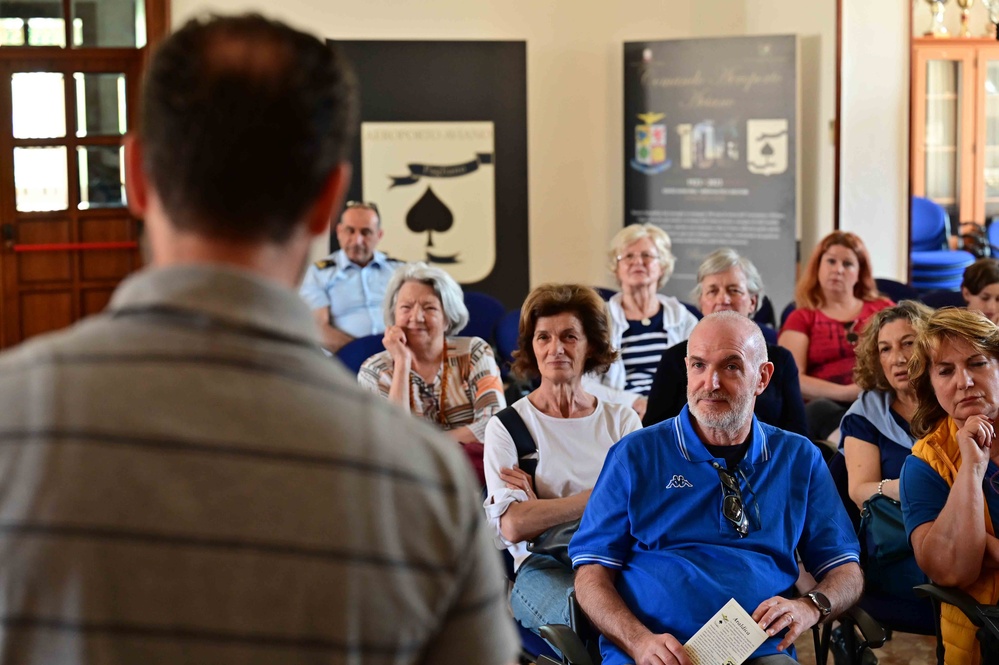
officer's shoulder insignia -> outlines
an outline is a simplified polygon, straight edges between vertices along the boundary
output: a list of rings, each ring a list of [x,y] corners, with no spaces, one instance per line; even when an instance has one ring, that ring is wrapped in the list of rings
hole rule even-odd
[[[336,267],[336,263],[335,259],[331,258],[327,258],[314,262],[316,267],[321,270]]]

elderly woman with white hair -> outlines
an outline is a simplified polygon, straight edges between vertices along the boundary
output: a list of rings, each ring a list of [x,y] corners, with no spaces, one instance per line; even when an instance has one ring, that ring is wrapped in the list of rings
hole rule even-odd
[[[668,348],[687,339],[697,322],[697,318],[676,298],[658,293],[672,274],[675,263],[668,234],[652,224],[637,224],[627,226],[617,233],[611,242],[609,267],[622,289],[609,300],[608,305],[611,322],[611,343],[621,355],[602,376],[588,375],[584,385],[587,391],[606,402],[632,406],[641,418],[645,414],[648,394],[661,355]]]
[[[490,344],[477,337],[451,337],[466,325],[469,317],[460,286],[443,270],[419,262],[404,265],[395,272],[388,285],[384,305],[385,333],[383,341],[386,350],[367,359],[358,373],[359,384],[443,428],[455,441],[465,444],[467,453],[481,475],[482,442],[487,422],[497,412],[506,406],[500,374]]]
[[[750,319],[755,314],[763,297],[763,284],[759,272],[753,263],[730,248],[719,248],[707,256],[697,270],[697,284],[691,295],[705,315],[730,309]],[[790,351],[777,345],[774,331],[766,326],[760,326],[767,344],[768,357],[774,368],[771,380],[764,391],[756,399],[755,412],[760,421],[798,434],[807,435],[804,405],[800,389],[797,366]],[[648,398],[648,408],[642,423],[647,427],[678,415],[687,401],[686,341],[663,352]]]

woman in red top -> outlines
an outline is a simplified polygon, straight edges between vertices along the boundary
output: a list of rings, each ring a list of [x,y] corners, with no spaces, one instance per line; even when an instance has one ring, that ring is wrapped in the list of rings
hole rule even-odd
[[[782,327],[778,342],[792,353],[798,366],[802,395],[807,400],[806,411],[810,435],[814,439],[826,439],[837,429],[841,418],[849,406],[859,395],[860,389],[853,381],[853,369],[856,361],[854,349],[865,322],[876,312],[895,303],[879,294],[872,274],[868,252],[859,237],[852,233],[837,231],[825,237],[815,249],[796,287],[795,296],[796,307]]]

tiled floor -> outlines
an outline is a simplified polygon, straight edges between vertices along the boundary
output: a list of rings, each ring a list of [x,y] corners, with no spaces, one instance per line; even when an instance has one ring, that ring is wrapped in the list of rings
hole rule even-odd
[[[910,634],[895,632],[892,639],[879,649],[874,650],[879,665],[907,665],[911,664],[926,665],[932,665],[936,663],[935,651],[936,647],[936,637]],[[798,661],[807,665],[815,662],[811,632],[798,638],[795,646],[798,653]],[[830,656],[829,665],[834,665]]]

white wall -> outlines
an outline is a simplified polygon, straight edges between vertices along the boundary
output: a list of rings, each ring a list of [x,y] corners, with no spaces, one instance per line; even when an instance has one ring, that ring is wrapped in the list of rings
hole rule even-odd
[[[591,2],[583,12],[576,0],[507,0],[491,2],[468,2],[464,0],[426,0],[418,3],[389,0],[344,1],[287,0],[264,7],[244,0],[172,0],[175,26],[198,11],[236,12],[256,9],[329,38],[363,39],[471,39],[526,40],[528,44],[528,125],[531,273],[532,286],[547,281],[575,281],[610,284],[604,261],[607,242],[623,222],[622,41],[675,38],[690,34],[690,13],[685,3],[656,0],[630,0],[618,3]]]
[[[908,236],[908,181],[909,31],[908,0],[843,0],[843,60],[840,224],[843,230],[853,231],[862,237],[871,251],[875,275],[906,281]]]
[[[172,0],[174,25],[200,11],[232,12],[258,10],[327,37],[353,39],[506,39],[528,41],[528,117],[531,283],[572,280],[611,285],[612,279],[605,269],[605,246],[623,220],[622,41],[744,34],[799,34],[801,56],[801,253],[806,258],[817,240],[832,228],[833,150],[828,123],[835,117],[835,0],[802,3],[795,0],[628,0],[612,3],[571,0],[427,0],[405,3],[394,0],[351,1],[290,0],[265,6],[244,0]],[[908,46],[884,39],[883,24],[903,20],[905,0],[843,0],[874,21],[868,33],[852,32],[854,54],[847,54],[851,82],[860,90],[849,101],[864,105],[850,115],[858,138],[845,141],[843,195],[850,203],[846,227],[859,229],[874,251],[878,276],[900,275],[896,249],[899,206],[904,204],[907,172],[903,124],[907,116],[907,61],[898,59]],[[879,48],[882,77],[889,67],[897,67],[890,82],[853,77],[870,72],[869,46]],[[885,228],[872,232],[870,219],[888,220]],[[886,127],[891,140],[877,139]],[[874,122],[872,116],[891,118]]]

